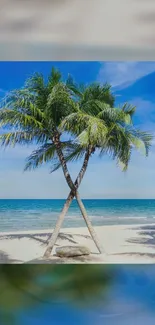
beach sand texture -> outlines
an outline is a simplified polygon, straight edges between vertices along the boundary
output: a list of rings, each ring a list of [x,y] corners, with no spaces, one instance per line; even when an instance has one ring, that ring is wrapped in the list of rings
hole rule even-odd
[[[120,225],[114,226],[106,226],[94,227],[97,235],[105,250],[105,254],[103,255],[98,254],[97,248],[95,246],[86,227],[80,228],[62,228],[50,259],[45,261],[42,257],[45,250],[47,241],[52,231],[53,230],[46,230],[15,232],[0,233],[0,263],[54,263],[52,264],[61,263],[101,263],[122,264],[131,263],[135,264],[144,263],[155,263],[155,225],[152,224],[148,225],[136,225],[124,226]],[[88,257],[84,257],[71,259],[71,258],[62,259],[54,256],[56,247],[64,245],[83,245],[87,247],[91,250],[91,255]]]

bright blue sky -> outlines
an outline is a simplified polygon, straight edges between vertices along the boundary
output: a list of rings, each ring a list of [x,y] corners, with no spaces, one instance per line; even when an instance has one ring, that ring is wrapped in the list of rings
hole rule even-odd
[[[0,95],[3,96],[5,92],[11,89],[22,87],[26,78],[35,72],[42,72],[46,78],[52,66],[59,68],[65,78],[69,72],[77,82],[81,82],[88,83],[96,81],[104,82],[108,81],[112,84],[113,90],[117,95],[117,99],[116,103],[121,103],[128,101],[137,106],[137,112],[135,118],[136,124],[145,130],[154,132],[155,120],[155,62],[0,62]],[[142,157],[140,153],[134,153],[127,173],[123,174],[116,166],[116,164],[107,157],[101,159],[94,155],[90,162],[89,168],[81,185],[80,191],[82,198],[154,198],[155,188],[155,171],[154,167],[155,157],[154,145],[147,159]],[[68,193],[68,189],[62,174],[61,170],[49,176],[49,166],[45,166],[34,172],[23,173],[24,161],[34,148],[20,147],[13,149],[7,149],[5,152],[0,150],[0,181],[1,185],[0,194],[0,198],[64,198]],[[71,173],[75,179],[81,165],[80,161],[69,166]]]

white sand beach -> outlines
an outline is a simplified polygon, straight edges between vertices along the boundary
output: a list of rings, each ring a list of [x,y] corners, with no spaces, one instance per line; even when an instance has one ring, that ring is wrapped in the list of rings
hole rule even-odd
[[[98,254],[96,247],[89,234],[87,228],[63,228],[56,243],[55,247],[67,245],[83,245],[87,247],[91,250],[91,255],[88,257],[78,258],[74,259],[68,258],[64,260],[55,256],[55,248],[53,251],[50,259],[45,261],[42,257],[46,247],[46,243],[52,231],[46,230],[15,232],[0,232],[0,263],[61,263],[109,263],[116,264],[123,263],[121,264],[130,263],[155,263],[155,225],[151,224],[149,225],[132,225],[124,226],[120,225],[114,226],[105,226],[95,227],[95,230],[105,250],[105,254],[103,255]]]

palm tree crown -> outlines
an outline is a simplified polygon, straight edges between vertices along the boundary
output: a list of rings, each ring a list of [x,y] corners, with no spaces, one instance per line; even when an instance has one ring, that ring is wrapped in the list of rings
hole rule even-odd
[[[96,114],[97,105],[96,104],[97,101],[103,105],[110,105],[109,109],[114,105],[114,97],[111,93],[111,87],[107,84],[101,86],[97,84],[93,84],[88,87],[81,86],[81,87],[75,85],[70,75],[65,83],[63,83],[61,73],[53,68],[46,84],[42,75],[37,73],[27,80],[23,88],[11,91],[4,99],[1,104],[0,117],[0,126],[8,131],[1,134],[0,138],[2,146],[14,146],[17,144],[24,145],[28,145],[33,143],[39,146],[27,160],[25,170],[36,168],[45,162],[49,162],[53,165],[51,171],[57,169],[60,164],[58,163],[55,145],[53,141],[53,136],[59,140],[63,131],[60,127],[63,123],[64,118],[69,116],[69,119],[78,116],[78,120],[76,124],[76,133],[80,133],[84,126],[83,123],[85,116],[85,110],[89,113]],[[72,159],[72,156],[80,157],[85,153],[85,148],[75,141],[61,141],[61,146],[66,158]],[[89,117],[89,129],[95,130],[96,121],[93,115]],[[70,128],[69,132],[75,134],[74,130]],[[103,121],[100,125],[101,131],[103,127]],[[106,137],[101,133],[101,138]],[[95,136],[91,138],[95,142]],[[103,131],[106,132],[106,126]]]
[[[152,135],[147,132],[143,132],[135,127],[133,121],[133,116],[135,112],[135,107],[127,103],[117,108],[113,107],[114,103],[114,96],[111,97],[111,106],[102,99],[103,87],[95,84],[88,87],[82,92],[78,92],[78,111],[72,113],[65,117],[61,123],[62,130],[71,133],[74,137],[74,142],[78,144],[81,149],[86,149],[91,146],[93,152],[98,151],[99,155],[108,154],[119,163],[124,171],[127,169],[131,157],[132,149],[134,148],[140,151],[147,156],[151,145]],[[76,159],[76,153],[73,153],[67,157],[68,160],[72,159]],[[104,90],[107,88],[109,92],[109,86],[107,85]]]
[[[0,135],[1,144],[5,147],[10,145],[14,146],[17,144],[24,145],[35,144],[40,147],[35,151],[33,153],[25,168],[26,169],[36,168],[44,162],[48,162],[56,159],[56,152],[53,137],[57,137],[60,138],[61,134],[59,129],[59,125],[63,118],[71,112],[75,112],[77,105],[71,97],[71,91],[61,79],[61,74],[53,68],[46,84],[42,75],[37,73],[27,80],[25,86],[21,89],[11,91],[4,99],[1,104],[0,117],[0,125],[3,129],[4,132]],[[69,151],[77,146],[70,141],[63,141],[61,144],[63,150]]]

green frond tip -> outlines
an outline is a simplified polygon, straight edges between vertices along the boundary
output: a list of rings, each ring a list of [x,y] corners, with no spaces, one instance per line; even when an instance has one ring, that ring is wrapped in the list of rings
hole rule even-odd
[[[71,144],[70,142],[70,147],[68,147],[64,153],[64,156],[66,163],[72,162],[76,161],[80,159],[84,156],[85,152],[85,148],[82,147],[78,144],[74,142],[72,142]],[[50,172],[52,173],[59,169],[61,166],[60,162],[59,161],[55,161],[55,163],[53,164]]]
[[[123,108],[121,108],[124,113],[128,114],[132,117],[134,114],[136,110],[136,106],[134,106],[128,103],[126,103],[121,107]]]
[[[112,108],[113,106],[115,101],[115,97],[112,93],[111,90],[111,86],[107,83],[103,84],[105,85],[101,85],[98,83],[94,83],[86,87],[86,88],[83,93],[83,97],[81,102],[82,104],[82,105],[90,100],[98,100],[104,103],[109,104]]]
[[[27,162],[25,166],[24,171],[35,169],[39,167],[44,163],[51,162],[56,156],[56,152],[55,145],[49,143],[50,144],[46,143],[48,144],[45,144],[38,149],[33,151],[31,155],[26,159]]]
[[[52,163],[51,173],[55,171],[61,167],[61,165],[58,159],[56,149],[54,144],[52,143],[47,143],[42,146],[32,152],[32,153],[26,160],[26,164],[24,170],[25,171],[32,170],[42,166],[42,164],[47,163]],[[61,148],[66,161],[67,162],[72,161],[83,155],[84,150],[78,145],[77,144],[72,142],[73,141],[65,141],[61,143]]]
[[[3,147],[7,147],[9,146],[16,147],[14,146],[18,144],[23,145],[32,144],[32,141],[33,137],[31,133],[22,131],[18,131],[20,132],[13,132],[5,133],[0,135],[0,145]]]
[[[10,109],[2,109],[0,112],[0,126],[3,127],[11,127],[25,130],[25,131],[29,128],[37,128],[43,129],[42,123],[38,120],[32,115],[31,115],[26,112],[19,111]]]
[[[118,165],[122,171],[122,172],[126,172],[128,167],[128,164],[125,163],[119,159],[118,158],[118,162],[117,160]]]
[[[82,88],[77,84],[75,82],[73,78],[69,73],[68,76],[66,83],[67,88],[71,91],[71,95],[75,97],[77,96],[79,98],[83,97],[82,96]]]
[[[44,78],[42,74],[37,72],[35,73],[27,79],[25,83],[25,87],[27,90],[36,92],[37,94],[41,94],[41,92],[45,89]]]
[[[134,133],[130,135],[131,141],[131,142],[135,148],[143,154],[143,155],[148,156],[149,150],[151,146],[153,138],[155,138],[149,133],[138,130],[135,130],[135,132],[132,132]]]
[[[54,67],[52,67],[51,73],[48,78],[48,88],[51,90],[53,87],[61,82],[62,76],[60,71]]]

